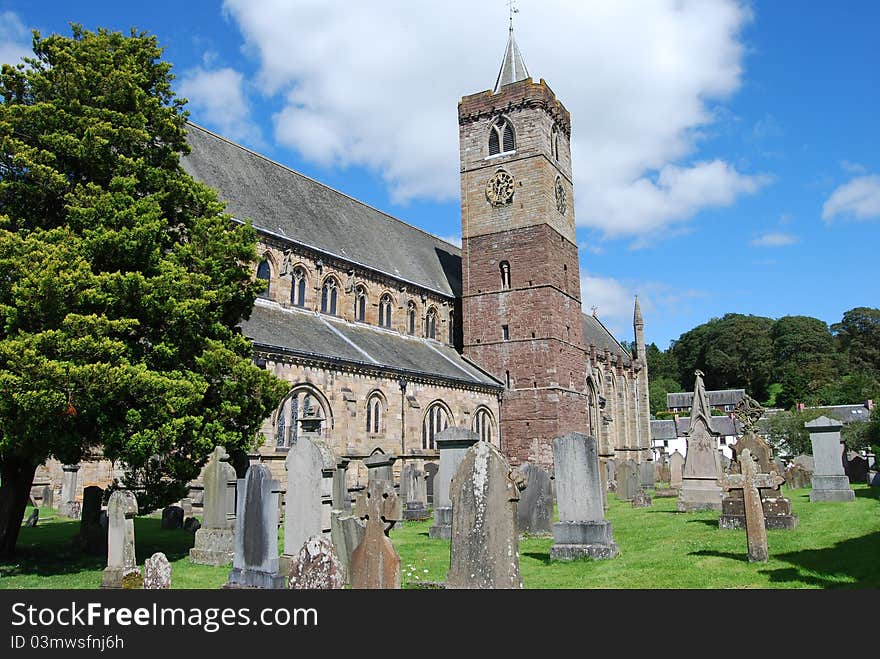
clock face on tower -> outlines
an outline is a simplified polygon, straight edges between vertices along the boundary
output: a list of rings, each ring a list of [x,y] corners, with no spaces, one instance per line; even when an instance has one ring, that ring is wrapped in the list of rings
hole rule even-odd
[[[503,170],[499,170],[489,179],[486,189],[486,196],[488,201],[494,206],[501,206],[511,202],[514,194],[514,180],[511,174]]]

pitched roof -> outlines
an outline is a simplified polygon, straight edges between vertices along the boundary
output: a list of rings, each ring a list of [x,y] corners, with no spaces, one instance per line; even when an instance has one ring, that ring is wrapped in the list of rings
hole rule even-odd
[[[671,440],[677,438],[676,426],[674,420],[650,420],[650,434],[652,440]]]
[[[745,389],[728,389],[724,390],[705,391],[709,402],[711,406],[726,405],[736,405],[745,395]],[[684,407],[689,408],[693,400],[693,392],[676,392],[672,393],[667,393],[667,408],[680,408]]]
[[[628,366],[631,362],[631,357],[629,354],[598,318],[589,314],[582,314],[583,320],[583,326],[584,344],[588,349],[590,345],[595,346],[597,351],[600,353],[607,347],[611,353],[623,358],[623,364]]]
[[[240,221],[250,219],[256,228],[331,255],[448,296],[460,295],[461,252],[457,247],[243,147],[192,123],[187,123],[187,140],[193,152],[181,159],[181,165],[194,178],[218,190],[220,198],[227,203],[227,211]]]
[[[714,432],[724,436],[737,436],[742,433],[742,429],[741,425],[737,420],[727,416],[710,416],[710,429]],[[690,426],[690,417],[678,417],[677,431],[681,437],[687,432]]]
[[[509,36],[501,67],[497,78],[493,92],[497,94],[502,86],[526,79],[530,77],[519,49],[514,37],[513,27],[511,23],[509,30]]]
[[[284,308],[276,303],[258,299],[248,320],[241,323],[243,334],[254,342],[256,348],[277,349],[300,356],[410,373],[468,384],[501,388],[501,383],[467,361],[454,349],[435,341],[402,335],[395,332],[360,323],[355,323],[305,310]]]

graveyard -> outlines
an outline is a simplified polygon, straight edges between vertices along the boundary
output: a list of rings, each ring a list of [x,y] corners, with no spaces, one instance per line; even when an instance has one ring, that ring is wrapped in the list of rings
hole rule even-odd
[[[863,485],[853,485],[855,500],[849,504],[809,502],[810,489],[783,489],[800,521],[797,531],[768,530],[769,558],[765,564],[747,562],[745,531],[718,529],[718,512],[677,513],[675,498],[655,498],[651,508],[637,509],[609,493],[606,517],[612,523],[620,554],[613,560],[584,559],[563,563],[549,560],[553,538],[524,535],[519,542],[521,578],[525,589],[659,589],[736,588],[785,589],[817,588],[880,589],[880,490]],[[107,556],[86,556],[71,548],[71,540],[78,533],[79,521],[65,519],[44,510],[38,527],[22,529],[18,558],[0,563],[0,588],[97,589]],[[173,565],[173,589],[219,589],[228,578],[230,566],[194,565],[187,556],[195,537],[184,529],[162,530],[159,516],[136,517],[137,561],[140,565],[157,550],[165,553]],[[431,520],[399,522],[389,535],[401,559],[401,587],[419,588],[445,580],[450,558],[450,541],[427,538]],[[279,540],[279,555],[283,550],[283,540]]]

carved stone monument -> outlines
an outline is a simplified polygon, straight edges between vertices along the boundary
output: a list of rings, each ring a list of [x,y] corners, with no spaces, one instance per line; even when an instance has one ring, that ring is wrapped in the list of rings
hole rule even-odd
[[[219,566],[226,565],[233,560],[235,543],[235,512],[236,474],[234,468],[228,463],[229,457],[223,446],[217,446],[212,453],[204,473],[203,518],[201,527],[195,532],[195,544],[188,554],[193,563]]]
[[[547,535],[552,534],[553,517],[553,500],[550,475],[538,466],[525,462],[517,470],[526,486],[520,495],[517,507],[517,525],[519,532],[538,535]]]
[[[404,504],[403,514],[405,520],[423,520],[430,517],[427,506],[427,491],[425,473],[415,461],[408,460],[401,471],[401,478],[400,495]]]
[[[434,523],[429,529],[429,538],[451,539],[453,511],[450,496],[450,483],[467,451],[479,440],[479,436],[468,428],[450,427],[440,432],[436,437],[436,444],[439,450],[440,460],[439,469],[434,479],[433,488]]]
[[[400,500],[390,481],[379,479],[375,479],[367,485],[367,490],[358,497],[354,514],[366,520],[366,529],[362,540],[352,553],[350,569],[350,581],[352,589],[399,589],[401,585],[400,557],[387,535],[394,523],[402,519]]]
[[[721,509],[722,492],[717,482],[722,473],[719,453],[717,447],[719,434],[712,429],[710,423],[711,414],[703,380],[703,373],[697,369],[695,373],[694,395],[691,408],[690,426],[685,433],[687,445],[687,449],[683,471],[683,479],[677,506],[680,512]]]
[[[134,518],[138,512],[138,506],[136,498],[132,492],[124,490],[116,490],[111,494],[108,504],[108,554],[107,567],[103,570],[101,588],[110,589],[137,589],[143,587],[143,578],[136,562],[134,527]]]
[[[288,581],[290,589],[301,590],[310,590],[343,589],[346,584],[346,578],[345,569],[339,558],[331,540],[326,535],[315,535],[307,540],[289,565],[289,576]]]
[[[810,494],[810,501],[827,501],[845,502],[854,501],[855,495],[843,468],[843,446],[840,433],[843,424],[837,420],[823,416],[804,424],[810,435],[815,463],[815,470],[812,477],[812,490]]]

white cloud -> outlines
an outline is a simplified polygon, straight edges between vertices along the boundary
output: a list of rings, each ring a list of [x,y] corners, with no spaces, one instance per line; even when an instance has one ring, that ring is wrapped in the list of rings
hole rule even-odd
[[[860,164],[845,160],[842,160],[840,163],[841,168],[845,171],[852,174],[866,174],[867,172],[866,167]]]
[[[778,247],[791,245],[799,242],[799,238],[795,235],[781,232],[769,232],[757,237],[750,241],[750,245],[758,247]]]
[[[0,13],[0,63],[18,64],[22,57],[34,56],[32,48],[31,35],[29,31],[14,12],[7,11]]]
[[[767,180],[743,174],[723,160],[688,163],[701,136],[720,115],[717,101],[726,99],[741,86],[743,49],[739,32],[751,16],[745,0],[667,0],[572,2],[565,0],[522,0],[516,26],[517,39],[533,79],[546,78],[573,116],[573,148],[577,223],[598,229],[607,237],[658,235],[669,225],[684,222],[705,207],[731,205],[740,195],[754,192]],[[501,4],[460,0],[427,3],[408,0],[386,0],[381,3],[356,3],[339,0],[225,0],[224,9],[238,24],[246,41],[246,49],[260,60],[258,83],[267,95],[278,96],[285,105],[275,116],[276,140],[299,151],[305,158],[327,166],[363,166],[380,173],[397,203],[420,199],[453,200],[459,193],[458,131],[455,105],[460,97],[493,86],[506,40],[506,8]]]
[[[456,234],[457,235],[440,236],[441,239],[458,247],[461,248],[462,244],[462,240],[461,236]]]
[[[851,217],[861,220],[880,218],[880,175],[866,175],[854,179],[845,184],[838,187],[824,204],[822,215],[824,221],[829,222],[838,216]]]
[[[249,142],[255,145],[261,144],[259,129],[251,120],[249,107],[245,90],[244,77],[241,73],[230,68],[222,68],[211,70],[199,67],[185,71],[179,84],[179,94],[189,99],[189,107],[193,121],[216,130],[232,140]],[[209,52],[205,57],[208,62],[213,59]]]

